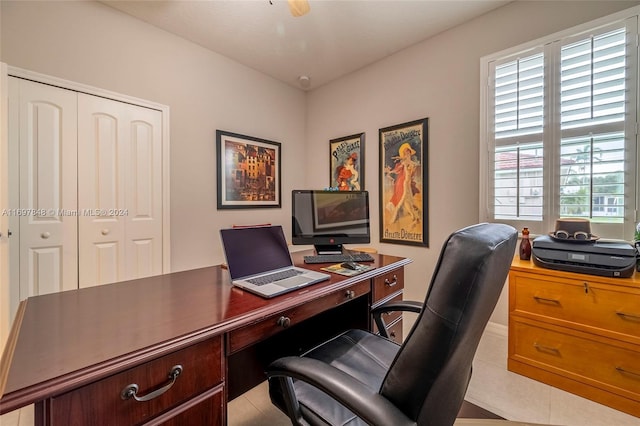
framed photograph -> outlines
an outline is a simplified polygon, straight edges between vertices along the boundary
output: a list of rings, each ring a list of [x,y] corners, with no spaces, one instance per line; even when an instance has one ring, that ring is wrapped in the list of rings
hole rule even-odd
[[[281,208],[281,147],[280,143],[234,133],[216,130],[217,176],[217,209],[270,208]]]
[[[379,129],[379,142],[380,174],[379,185],[380,219],[380,242],[421,246],[428,247],[428,129],[428,119],[424,118],[414,121]]]
[[[330,187],[345,191],[364,190],[364,147],[365,133],[358,134],[330,140]]]

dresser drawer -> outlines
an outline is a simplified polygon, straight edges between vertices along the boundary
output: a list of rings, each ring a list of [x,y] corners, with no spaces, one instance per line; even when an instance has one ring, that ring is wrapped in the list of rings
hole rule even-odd
[[[640,402],[640,352],[634,346],[613,340],[581,333],[566,332],[566,329],[551,325],[531,324],[511,319],[510,326],[512,330],[510,346],[510,358],[549,371],[585,384],[603,389],[607,391]]]
[[[141,424],[219,384],[223,381],[222,337],[216,337],[169,354],[62,395],[52,398],[51,407],[51,416],[54,424],[129,425]],[[165,392],[145,402],[137,401],[133,398],[123,399],[121,393],[130,385],[135,384],[139,387],[136,397],[143,398],[170,384],[169,372],[179,364],[183,369],[172,384]]]
[[[373,292],[373,296],[374,306],[378,302],[394,294],[403,290],[404,284],[404,269],[402,268],[387,273],[374,279]]]
[[[556,321],[563,325],[599,333],[614,337],[616,333],[622,334],[624,339],[630,338],[640,344],[640,289],[602,284],[587,277],[583,281],[560,279],[554,281],[526,274],[512,273],[510,277],[511,299],[511,311],[545,321]]]
[[[265,318],[260,321],[232,331],[228,332],[228,353],[231,354],[257,342],[261,341],[280,332],[284,329],[295,325],[322,312],[326,311],[349,301],[367,294],[370,292],[370,281],[363,281],[352,286],[347,289],[330,294],[319,299],[311,303],[304,304]]]

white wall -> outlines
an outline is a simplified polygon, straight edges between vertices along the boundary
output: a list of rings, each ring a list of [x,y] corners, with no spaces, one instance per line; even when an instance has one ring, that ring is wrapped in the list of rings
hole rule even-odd
[[[414,262],[406,268],[406,298],[423,300],[442,243],[453,230],[478,222],[479,129],[480,57],[487,55],[635,5],[638,1],[518,1],[507,5],[407,49],[310,93],[308,102],[307,159],[310,186],[325,186],[329,161],[320,162],[317,158],[326,158],[328,139],[366,131],[365,166],[365,186],[371,193],[371,203],[376,225],[378,214],[378,129],[424,117],[429,117],[429,248],[384,244],[377,244],[381,252],[413,258]],[[507,300],[505,291],[492,318],[494,322],[507,325]],[[380,241],[377,225],[373,230],[373,241]]]
[[[414,263],[407,267],[407,298],[423,299],[442,242],[451,231],[478,221],[479,62],[482,56],[636,5],[639,1],[516,1],[396,54],[307,94],[96,2],[1,2],[0,60],[14,66],[166,104],[171,108],[171,228],[172,270],[180,270],[220,263],[223,259],[217,230],[233,223],[280,222],[289,230],[290,190],[296,187],[325,187],[328,181],[328,140],[338,137],[366,131],[365,184],[371,195],[374,222],[372,244],[384,252],[414,258]],[[378,243],[378,128],[429,116],[429,249]],[[283,157],[282,209],[216,211],[215,129],[222,129],[281,142]],[[505,325],[507,321],[506,296],[502,298],[492,320]]]
[[[304,183],[306,166],[301,159],[305,158],[305,93],[290,87],[267,76],[99,3],[87,2],[21,2],[1,1],[1,60],[9,65],[165,104],[170,106],[171,170],[171,266],[174,271],[222,263],[223,259],[218,229],[232,225],[262,222],[282,223],[287,231],[290,227],[290,193],[294,185]],[[216,128],[282,143],[282,209],[218,211],[216,207],[216,175],[215,134]]]

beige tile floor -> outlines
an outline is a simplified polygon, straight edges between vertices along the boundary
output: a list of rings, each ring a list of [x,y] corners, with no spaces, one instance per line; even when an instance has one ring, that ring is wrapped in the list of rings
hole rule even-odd
[[[228,422],[229,426],[286,426],[291,424],[287,417],[272,405],[269,399],[266,382],[230,402],[228,407],[229,415]],[[458,419],[455,424],[457,426],[524,426],[533,425],[533,423],[525,423],[483,419]]]
[[[228,408],[228,426],[287,426],[291,424],[287,417],[271,404],[265,383],[253,389],[229,403]],[[33,407],[29,406],[6,415],[0,416],[0,426],[33,426]],[[538,426],[533,423],[528,423],[483,419],[458,419],[454,426]]]

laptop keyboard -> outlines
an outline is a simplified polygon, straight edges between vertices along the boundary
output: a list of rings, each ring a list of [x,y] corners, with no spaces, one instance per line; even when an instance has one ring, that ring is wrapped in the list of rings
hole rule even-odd
[[[248,282],[259,286],[268,284],[288,278],[303,274],[301,273],[303,272],[293,269],[283,271],[271,274],[250,279],[247,280]]]

